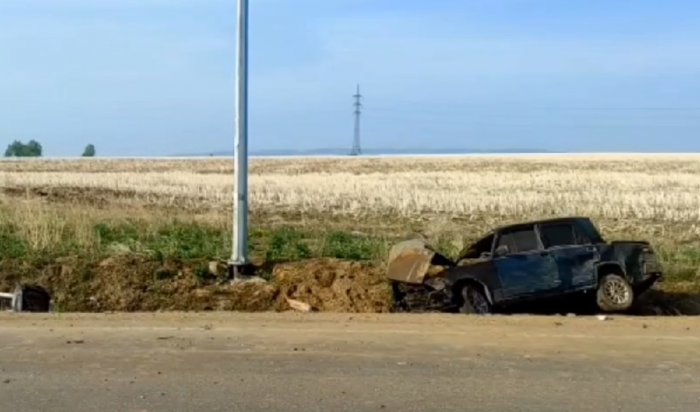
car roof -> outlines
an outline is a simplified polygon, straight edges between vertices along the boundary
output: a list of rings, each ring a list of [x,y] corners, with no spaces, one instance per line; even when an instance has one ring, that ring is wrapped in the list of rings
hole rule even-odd
[[[524,222],[497,227],[479,237],[472,245],[476,244],[484,240],[489,237],[493,236],[497,233],[503,231],[539,224],[562,223],[566,223],[576,221],[585,220],[590,221],[590,218],[581,216],[573,216],[569,217],[563,217]]]
[[[567,223],[575,221],[586,220],[590,221],[590,218],[586,217],[578,216],[572,216],[570,217],[564,217],[547,219],[532,221],[528,221],[520,223],[502,226],[495,229],[492,233],[498,232],[506,230],[535,225],[542,224],[563,223]]]

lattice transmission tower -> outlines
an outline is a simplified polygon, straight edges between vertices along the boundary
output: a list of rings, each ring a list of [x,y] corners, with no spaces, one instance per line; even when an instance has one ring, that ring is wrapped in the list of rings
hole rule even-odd
[[[362,96],[360,92],[360,86],[358,83],[356,93],[353,97],[354,97],[354,136],[352,150],[350,154],[352,156],[357,156],[362,153],[361,146],[361,133],[360,124],[362,104]]]

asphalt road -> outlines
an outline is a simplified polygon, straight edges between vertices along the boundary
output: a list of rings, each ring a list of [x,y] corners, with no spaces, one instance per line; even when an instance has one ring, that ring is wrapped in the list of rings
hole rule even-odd
[[[478,318],[455,315],[221,314],[58,315],[46,316],[0,314],[0,410],[14,411],[388,411],[700,411],[700,321],[694,318],[620,318],[611,319],[519,316]]]

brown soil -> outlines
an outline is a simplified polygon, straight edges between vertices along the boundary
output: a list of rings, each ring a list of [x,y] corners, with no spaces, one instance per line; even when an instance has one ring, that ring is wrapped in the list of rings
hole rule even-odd
[[[89,264],[76,258],[63,258],[43,268],[34,268],[22,263],[7,261],[0,262],[0,291],[12,291],[18,283],[36,284],[47,288],[53,297],[57,310],[67,312],[204,311],[237,311],[254,312],[291,310],[286,297],[309,304],[314,311],[325,312],[368,313],[390,312],[392,308],[391,290],[384,276],[383,268],[374,264],[330,259],[318,259],[301,262],[280,264],[274,267],[272,281],[242,282],[232,283],[209,272],[209,262],[160,262],[130,255],[113,257],[97,263]],[[652,290],[643,295],[632,313],[639,315],[700,315],[700,293],[696,290],[677,288],[673,290]]]
[[[684,288],[681,283],[665,289],[653,289],[643,294],[633,309],[634,314],[645,316],[669,316],[692,315],[700,315],[700,294],[695,285],[691,288]]]
[[[240,282],[231,283],[207,271],[208,262],[191,263],[167,262],[163,263],[136,256],[118,256],[90,265],[73,258],[63,258],[42,269],[29,268],[17,263],[3,262],[0,266],[0,291],[11,291],[18,282],[36,284],[48,289],[52,295],[57,309],[64,312],[157,311],[183,310],[188,311],[228,310],[255,312],[290,309],[284,297],[301,300],[311,305],[315,311],[350,312],[389,312],[391,307],[390,288],[377,268],[368,264],[335,260],[312,260],[298,263],[280,264],[275,267],[272,281]]]
[[[312,309],[317,311],[374,313],[391,311],[392,296],[390,287],[384,276],[383,270],[374,265],[364,263],[329,259],[322,259],[311,261],[278,265],[274,270],[274,278],[279,288],[280,292],[276,305],[277,310],[284,310],[288,308],[285,297],[295,299],[311,305]]]
[[[155,209],[161,211],[168,211],[184,209],[210,210],[212,207],[204,196],[177,196],[154,193],[141,193],[133,190],[64,186],[66,187],[35,187],[31,188],[19,187],[6,187],[0,188],[0,193],[9,197],[39,199],[46,202],[64,204],[85,206],[86,205],[100,209],[112,207],[116,204],[120,205],[131,204],[137,199],[146,209]]]

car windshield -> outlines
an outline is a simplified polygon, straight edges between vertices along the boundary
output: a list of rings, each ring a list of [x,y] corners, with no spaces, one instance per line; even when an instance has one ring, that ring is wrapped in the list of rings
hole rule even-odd
[[[491,234],[470,245],[466,248],[460,253],[460,259],[475,259],[481,257],[482,254],[487,253],[491,253],[494,235]]]

